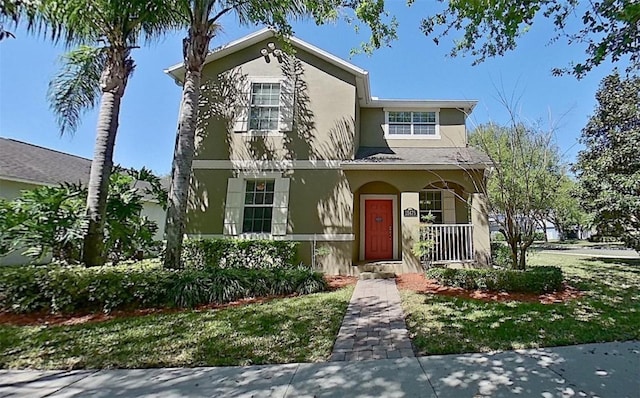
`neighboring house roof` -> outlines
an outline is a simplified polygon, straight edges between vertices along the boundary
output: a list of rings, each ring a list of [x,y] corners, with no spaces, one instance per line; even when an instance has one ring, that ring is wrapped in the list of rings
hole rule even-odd
[[[371,96],[369,77],[369,72],[359,67],[293,36],[289,38],[293,46],[308,52],[329,63],[354,75],[356,79],[356,84],[360,105],[364,107],[430,107],[435,108],[439,107],[460,108],[470,113],[478,102],[475,100],[429,100],[381,99]],[[205,64],[209,63],[244,49],[276,35],[275,30],[268,28],[264,28],[213,50],[206,57]],[[185,74],[184,63],[179,63],[168,68],[164,71],[173,78],[179,85],[183,82]]]
[[[490,157],[478,150],[471,147],[411,147],[359,147],[354,160],[342,162],[342,168],[347,169],[400,169],[408,167],[424,166],[433,169],[451,169],[452,166],[462,168],[485,168],[491,164]]]
[[[79,183],[86,186],[88,184],[92,160],[12,139],[0,137],[0,179],[39,185],[56,186],[62,183]],[[153,196],[146,193],[151,186],[147,181],[135,181],[134,187],[140,190],[145,200],[153,200]],[[169,185],[169,180],[164,178],[160,181],[166,189]]]
[[[11,139],[0,137],[0,178],[7,180],[45,185],[57,185],[64,182],[86,184],[89,179],[91,160],[66,153]]]

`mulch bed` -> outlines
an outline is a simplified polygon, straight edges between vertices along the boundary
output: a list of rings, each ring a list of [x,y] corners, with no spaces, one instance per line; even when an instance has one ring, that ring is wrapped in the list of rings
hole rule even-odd
[[[563,303],[578,298],[582,296],[582,292],[572,287],[565,284],[561,291],[539,295],[530,293],[515,293],[482,291],[478,290],[474,291],[466,290],[462,288],[449,287],[438,284],[436,280],[428,279],[421,273],[410,273],[397,276],[396,282],[399,289],[413,290],[419,293],[434,294],[480,300],[490,302],[520,301],[521,302],[539,302],[543,304]]]
[[[0,324],[20,326],[34,325],[51,326],[68,326],[89,323],[102,322],[115,319],[149,315],[152,314],[164,314],[188,311],[191,309],[181,308],[153,308],[151,309],[119,310],[108,313],[87,313],[65,314],[52,314],[44,312],[24,314],[17,314],[4,312],[0,312]],[[197,311],[202,311],[235,307],[250,304],[267,302],[278,298],[293,297],[298,296],[294,293],[293,295],[250,298],[240,300],[223,304],[210,304],[197,307],[193,309]],[[357,281],[357,277],[347,276],[325,276],[329,286],[329,290],[333,291],[349,285],[355,285]]]

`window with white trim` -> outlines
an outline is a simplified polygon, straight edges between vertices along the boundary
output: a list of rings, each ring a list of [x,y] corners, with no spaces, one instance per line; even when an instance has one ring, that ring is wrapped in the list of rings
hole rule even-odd
[[[269,179],[258,179],[256,180],[246,180],[245,191],[242,229],[242,233],[271,233],[272,229],[273,208],[275,188],[275,180]]]
[[[260,131],[273,131],[278,129],[280,118],[280,83],[267,83],[260,82],[251,84],[250,116],[249,121],[249,129]]]
[[[386,111],[387,127],[387,136],[392,137],[412,137],[416,138],[423,137],[438,136],[438,111]]]
[[[224,236],[239,236],[269,238],[271,236],[283,236],[287,234],[288,222],[288,210],[290,179],[281,177],[280,173],[261,172],[248,175],[241,175],[236,178],[229,178],[227,184],[227,192],[225,206],[223,232]]]
[[[429,221],[435,224],[443,224],[443,210],[442,191],[438,190],[428,190],[420,192],[419,196],[420,218],[421,222]]]

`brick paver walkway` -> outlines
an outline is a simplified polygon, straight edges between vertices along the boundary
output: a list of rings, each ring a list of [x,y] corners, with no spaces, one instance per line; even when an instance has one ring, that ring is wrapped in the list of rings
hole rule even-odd
[[[414,357],[412,346],[405,323],[398,290],[394,279],[373,279],[358,281],[334,345],[330,361],[345,361],[408,357]]]

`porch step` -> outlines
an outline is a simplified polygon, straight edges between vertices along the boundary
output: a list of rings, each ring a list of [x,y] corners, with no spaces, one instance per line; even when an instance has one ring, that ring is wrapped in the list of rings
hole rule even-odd
[[[395,263],[393,262],[375,262],[362,264],[357,265],[358,270],[360,273],[364,273],[368,272],[373,273],[395,273],[401,266],[400,262]]]
[[[360,272],[359,279],[363,280],[372,279],[392,279],[396,277],[396,274],[393,272]]]

